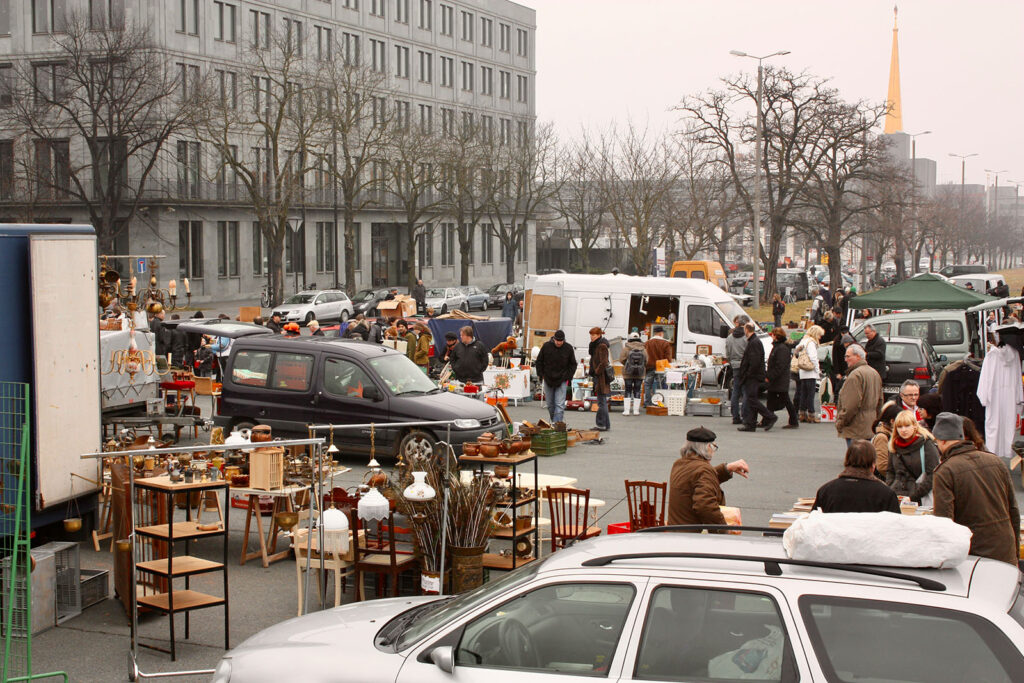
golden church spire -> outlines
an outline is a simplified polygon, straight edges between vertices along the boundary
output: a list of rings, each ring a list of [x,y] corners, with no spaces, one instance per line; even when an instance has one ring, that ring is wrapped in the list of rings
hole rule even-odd
[[[900,78],[898,44],[898,28],[897,23],[898,7],[894,6],[894,21],[888,92],[886,103],[889,109],[885,119],[884,133],[889,134],[902,131],[902,107],[900,91]]]

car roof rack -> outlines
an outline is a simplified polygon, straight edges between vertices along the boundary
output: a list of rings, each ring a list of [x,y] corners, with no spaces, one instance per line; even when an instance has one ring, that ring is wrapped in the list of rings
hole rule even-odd
[[[737,525],[703,524],[694,524],[690,525],[672,525],[649,527],[639,530],[635,533],[651,533],[685,531],[728,531],[732,532],[743,531],[761,532],[773,536],[782,536],[786,530],[774,527],[749,526]]]

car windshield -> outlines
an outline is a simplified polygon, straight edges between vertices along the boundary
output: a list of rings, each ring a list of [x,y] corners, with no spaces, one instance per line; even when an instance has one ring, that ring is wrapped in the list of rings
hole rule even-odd
[[[377,373],[391,392],[395,395],[434,393],[440,389],[427,377],[420,368],[411,361],[407,356],[399,354],[388,354],[370,360],[369,364]]]
[[[734,301],[723,301],[719,302],[715,302],[720,311],[724,314],[726,320],[730,321],[734,320],[737,316],[744,316],[749,317],[745,311]],[[763,334],[759,328],[758,330],[758,334]]]
[[[436,298],[444,298],[447,291],[443,288],[432,288],[427,291],[427,297]]]
[[[494,600],[498,595],[532,580],[536,574],[539,564],[535,562],[510,572],[499,579],[491,581],[448,601],[432,603],[433,609],[425,610],[404,624],[404,628],[390,640],[395,643],[395,650],[398,651],[414,644],[454,619]],[[380,631],[382,635],[390,624]]]
[[[367,289],[357,292],[352,301],[358,302],[371,301],[375,296],[374,291]]]
[[[285,304],[304,304],[309,303],[313,300],[314,296],[313,294],[295,294],[283,302]]]

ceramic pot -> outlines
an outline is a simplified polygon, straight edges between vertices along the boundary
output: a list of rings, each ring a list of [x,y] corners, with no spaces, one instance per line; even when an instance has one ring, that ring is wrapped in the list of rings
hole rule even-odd
[[[468,442],[463,444],[463,455],[470,456],[477,456],[479,452],[479,444],[475,442]]]
[[[521,453],[527,449],[527,445],[525,441],[520,437],[516,437],[511,440],[510,454],[517,454]]]
[[[505,439],[500,442],[499,447],[499,455],[506,456],[511,454],[512,442],[510,439]]]
[[[496,438],[494,434],[490,432],[485,432],[478,437],[478,442],[485,443],[483,442],[488,442],[496,440]]]
[[[268,442],[272,440],[272,430],[270,426],[266,425],[255,425],[251,431],[251,441],[257,443]]]
[[[508,465],[496,465],[494,469],[495,476],[503,479],[508,477],[511,471],[511,467]]]
[[[491,458],[499,456],[499,443],[487,442],[489,443],[481,443],[479,447],[479,452],[482,456]]]

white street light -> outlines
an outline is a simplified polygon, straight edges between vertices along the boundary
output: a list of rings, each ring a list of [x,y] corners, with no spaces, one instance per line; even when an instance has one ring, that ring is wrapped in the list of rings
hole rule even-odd
[[[761,213],[761,190],[762,136],[763,129],[762,116],[762,110],[763,60],[778,56],[783,56],[791,53],[787,50],[781,50],[762,57],[755,56],[739,50],[731,50],[730,55],[755,59],[758,63],[758,75],[756,97],[757,116],[756,121],[756,139],[755,154],[756,158],[754,224],[753,290],[754,303],[756,307],[760,305],[760,257],[761,235],[760,227]]]

